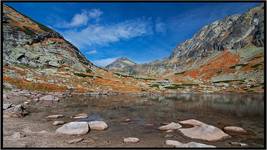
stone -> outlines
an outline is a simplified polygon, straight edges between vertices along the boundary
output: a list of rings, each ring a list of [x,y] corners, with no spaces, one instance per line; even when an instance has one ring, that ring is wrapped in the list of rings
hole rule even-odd
[[[55,121],[54,120],[53,125],[58,126],[56,125],[61,125],[65,123],[64,121]]]
[[[124,138],[123,141],[125,143],[136,143],[140,141],[138,138],[134,137],[126,137],[128,138]]]
[[[4,104],[3,105],[3,110],[5,110],[13,106],[12,105],[11,103],[6,103]]]
[[[87,124],[89,124],[91,130],[104,130],[108,128],[108,125],[103,121],[91,121]]]
[[[214,126],[206,124],[197,120],[192,119],[188,119],[190,120],[180,121],[181,124],[186,124],[194,126],[190,128],[183,128],[178,130],[184,135],[191,138],[195,139],[199,139],[209,141],[215,141],[229,137],[229,135],[225,133],[220,129]]]
[[[12,136],[12,138],[17,139],[19,139],[26,136],[26,135],[19,132],[15,132]]]
[[[249,146],[245,143],[237,142],[229,142],[231,145],[244,147],[247,146]]]
[[[54,115],[50,115],[45,118],[49,119],[55,119],[64,117],[64,115],[58,114]]]
[[[78,143],[84,140],[83,138],[77,138],[75,139],[73,139],[66,142],[69,144]]]
[[[23,117],[28,114],[29,114],[25,109],[23,106],[24,105],[18,104],[20,105],[15,105],[14,107],[10,107],[10,108],[5,110],[4,113],[3,117],[6,118],[14,117],[16,118]]]
[[[167,130],[166,133],[170,133],[174,132],[174,130]]]
[[[123,121],[125,122],[130,122],[131,120],[132,119],[128,118]]]
[[[178,123],[177,123],[172,122],[168,124],[160,127],[157,129],[162,130],[175,130],[181,128],[182,126]]]
[[[73,135],[80,135],[87,134],[89,131],[89,127],[87,122],[71,122],[64,124],[64,125],[56,130],[56,133],[64,134]]]
[[[72,117],[75,119],[78,119],[87,118],[88,116],[89,115],[85,113],[82,113],[78,114]]]
[[[178,141],[174,140],[166,140],[165,144],[171,146],[178,148],[179,147],[193,148],[194,147],[209,148],[215,148],[216,146],[204,144],[202,143],[192,142],[186,143],[182,143]]]
[[[52,95],[46,95],[44,96],[39,98],[39,100],[40,100],[43,101],[41,100],[48,101],[58,101],[60,100],[56,97]]]
[[[174,136],[170,134],[167,134],[163,137],[168,138],[170,138]]]
[[[247,131],[240,127],[234,126],[226,126],[225,128],[224,126],[224,131],[234,132],[243,133],[247,133]]]

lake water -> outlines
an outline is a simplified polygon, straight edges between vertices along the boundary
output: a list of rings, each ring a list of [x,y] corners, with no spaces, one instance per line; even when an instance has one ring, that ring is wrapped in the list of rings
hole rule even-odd
[[[177,140],[181,142],[187,142],[194,141],[214,145],[218,147],[232,147],[231,142],[240,142],[247,143],[249,147],[263,147],[264,143],[264,94],[177,94],[165,96],[138,96],[128,95],[106,96],[93,97],[81,96],[73,96],[54,104],[46,104],[38,102],[42,107],[36,107],[32,106],[30,114],[27,119],[37,123],[44,123],[45,116],[53,114],[63,114],[64,116],[72,116],[81,113],[88,113],[90,117],[76,121],[104,120],[110,126],[106,131],[91,131],[87,136],[94,139],[95,143],[86,146],[115,147],[125,147],[129,146],[150,147],[162,147],[166,146],[164,143],[166,139]],[[249,132],[246,134],[230,134],[231,138],[214,142],[210,142],[192,139],[184,136],[179,132],[167,133],[156,129],[164,123],[176,122],[186,119],[196,119],[205,123],[210,124],[222,129],[227,125],[240,126]],[[123,137],[138,137],[141,141],[135,144],[126,144],[122,142]],[[67,122],[75,120],[68,117],[62,119]],[[125,121],[128,117],[131,121],[129,122]],[[51,125],[51,130],[57,129]]]

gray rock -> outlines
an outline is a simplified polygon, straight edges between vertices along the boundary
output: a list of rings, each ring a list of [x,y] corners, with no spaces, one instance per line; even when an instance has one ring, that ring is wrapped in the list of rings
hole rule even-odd
[[[89,124],[91,130],[101,130],[99,131],[104,130],[108,128],[108,125],[103,121],[91,121],[87,124]]]
[[[85,113],[82,113],[78,114],[72,117],[75,119],[87,118],[88,116],[89,115]]]
[[[172,122],[168,124],[160,127],[157,129],[162,130],[175,130],[181,128],[182,126],[178,123],[177,123]]]
[[[229,135],[225,133],[220,129],[214,126],[206,124],[197,120],[192,119],[188,119],[190,120],[180,121],[181,124],[185,124],[192,125],[194,126],[190,128],[183,128],[178,130],[182,133],[182,134],[186,136],[194,139],[198,139],[210,141],[215,141],[229,137]]]
[[[3,110],[5,110],[11,107],[12,107],[13,104],[9,103],[5,103],[4,105],[3,103]]]
[[[54,115],[50,115],[45,118],[49,119],[55,119],[64,117],[64,115],[58,114]]]
[[[68,144],[71,144],[78,143],[84,140],[83,138],[78,138],[74,139],[67,141]]]
[[[126,137],[128,138],[124,138],[123,141],[125,143],[136,143],[140,141],[140,139],[135,137]]]
[[[73,135],[80,135],[87,134],[89,131],[89,127],[87,122],[70,122],[66,124],[65,124],[61,127],[56,130],[56,133],[64,134]]]
[[[53,125],[58,126],[56,125],[61,125],[65,123],[64,121],[55,121],[54,120]]]
[[[249,146],[245,143],[237,142],[230,142],[231,145],[244,147]]]
[[[41,100],[48,101],[59,101],[58,97],[56,97],[52,95],[45,95],[47,96],[40,97],[39,100],[40,100],[43,101]]]
[[[225,132],[226,131],[233,132],[243,133],[246,133],[247,131],[240,127],[234,126],[228,126],[224,127]]]
[[[186,143],[182,143],[178,141],[174,140],[166,140],[165,143],[167,145],[175,147],[179,148],[177,147],[183,148],[181,147],[188,148],[193,148],[195,147],[198,148],[196,147],[200,148],[198,147],[205,148],[215,148],[216,146],[204,144],[202,143],[192,142]]]

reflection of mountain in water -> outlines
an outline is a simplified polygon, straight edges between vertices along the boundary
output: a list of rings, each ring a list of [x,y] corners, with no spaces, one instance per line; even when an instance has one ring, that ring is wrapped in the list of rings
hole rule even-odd
[[[180,111],[192,111],[200,113],[207,114],[218,112],[218,113],[231,114],[240,117],[251,116],[262,117],[264,114],[264,96],[260,94],[254,95],[256,94],[181,94],[173,96],[153,98],[153,99],[170,108],[177,109]]]

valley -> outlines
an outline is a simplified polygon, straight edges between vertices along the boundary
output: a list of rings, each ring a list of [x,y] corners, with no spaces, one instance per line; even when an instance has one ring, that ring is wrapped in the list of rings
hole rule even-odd
[[[130,147],[212,147],[223,148],[236,147],[260,148],[265,147],[264,142],[264,103],[265,85],[264,14],[265,8],[263,4],[250,9],[245,13],[226,17],[203,27],[191,38],[177,45],[168,58],[141,64],[137,63],[126,57],[119,58],[105,67],[100,67],[91,62],[80,50],[56,31],[37,22],[7,5],[3,4],[2,22],[3,26],[2,73],[3,80],[2,87],[3,147]]]

